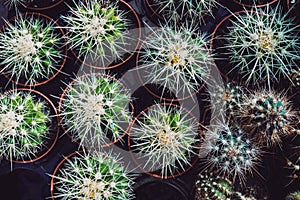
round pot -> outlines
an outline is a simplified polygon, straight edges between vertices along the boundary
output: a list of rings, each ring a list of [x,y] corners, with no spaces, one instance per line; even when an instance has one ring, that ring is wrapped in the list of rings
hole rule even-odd
[[[64,0],[42,0],[44,1],[36,0],[28,0],[28,1],[25,5],[26,8],[32,10],[39,11],[43,10],[47,10],[51,8],[55,7],[64,2]]]
[[[92,62],[87,61],[84,57],[85,56],[78,56],[78,50],[70,48],[72,53],[76,58],[79,62],[87,66],[91,67],[95,69],[106,70],[116,68],[121,66],[132,58],[135,52],[137,51],[142,33],[141,27],[141,23],[137,14],[130,4],[129,4],[123,0],[119,0],[118,2],[118,6],[121,10],[125,10],[127,11],[125,15],[126,19],[130,19],[130,22],[127,28],[129,31],[132,30],[132,33],[135,37],[137,33],[138,34],[138,38],[130,38],[131,42],[128,42],[128,45],[124,46],[124,49],[132,49],[132,51],[130,52],[125,53],[122,57],[122,59],[116,60],[111,63],[107,66],[99,66],[99,65]]]
[[[204,87],[206,85],[206,81],[209,79],[209,75],[205,78],[205,81],[201,81],[201,83],[199,87],[190,94],[183,94],[179,97],[175,94],[173,93],[178,91],[172,91],[168,88],[167,88],[161,85],[165,83],[158,84],[156,83],[146,83],[145,76],[140,68],[141,63],[140,58],[143,54],[143,46],[147,45],[147,41],[152,37],[156,37],[156,33],[151,33],[142,43],[140,49],[141,50],[137,52],[136,61],[136,69],[138,77],[140,81],[143,86],[150,94],[159,99],[166,101],[174,101],[175,98],[178,101],[183,101],[190,98],[194,98]],[[209,51],[208,47],[206,47],[207,51]],[[207,69],[208,71],[207,73],[209,74],[209,69]],[[199,37],[196,34],[195,37]],[[196,80],[199,81],[201,80]]]
[[[253,1],[254,0],[233,0],[235,3],[241,6],[250,8],[253,7],[251,8],[255,7],[258,8],[267,6],[273,4],[279,0],[259,0],[257,4],[255,5]]]
[[[42,93],[35,90],[24,88],[20,88],[15,90],[11,90],[7,92],[9,94],[15,91],[25,92],[25,93],[29,92],[39,99],[46,103],[46,105],[49,109],[49,111],[50,121],[46,123],[49,129],[47,135],[47,137],[44,142],[43,146],[44,146],[42,150],[36,154],[35,158],[30,158],[28,157],[22,160],[18,159],[19,160],[12,159],[11,161],[15,163],[19,163],[23,164],[35,162],[42,159],[43,158],[52,150],[56,143],[58,138],[59,132],[58,122],[58,118],[56,117],[57,113],[56,108],[49,98],[48,98],[43,94]],[[9,160],[11,159],[7,158],[5,159]]]
[[[40,78],[33,83],[28,83],[28,80],[24,77],[21,76],[18,81],[17,79],[16,81],[16,77],[11,77],[11,75],[5,73],[6,69],[3,73],[4,76],[9,80],[18,85],[25,87],[33,87],[43,85],[49,82],[57,76],[61,71],[65,64],[67,57],[67,52],[68,50],[66,45],[65,44],[65,40],[63,37],[64,33],[62,29],[63,28],[58,28],[57,27],[56,32],[59,37],[61,41],[62,46],[58,47],[57,51],[61,53],[61,60],[57,60],[59,61],[59,63],[55,69],[53,70],[53,74],[49,75],[49,77],[45,78],[46,77]],[[20,15],[26,19],[29,15],[29,17],[34,16],[35,18],[42,19],[42,21],[46,21],[50,22],[54,26],[59,27],[59,24],[54,20],[48,16],[44,15],[45,14],[31,12],[27,12]],[[14,25],[14,21],[19,20],[19,16],[15,16],[8,21]],[[8,25],[4,25],[1,30],[3,32],[7,26]]]
[[[184,169],[179,169],[179,165],[176,161],[176,165],[174,169],[176,172],[171,175],[163,175],[162,173],[162,169],[158,168],[160,169],[153,170],[151,164],[148,166],[145,166],[149,168],[150,169],[146,169],[144,164],[148,165],[148,161],[151,163],[149,160],[143,160],[143,156],[141,156],[135,155],[136,151],[138,153],[141,151],[137,148],[132,146],[137,143],[133,141],[132,138],[133,138],[132,133],[134,126],[141,127],[137,125],[137,120],[140,119],[145,119],[144,113],[156,106],[160,105],[174,107],[179,109],[181,107],[175,104],[166,103],[162,103],[160,104],[156,104],[151,106],[147,108],[135,117],[134,121],[130,124],[130,128],[128,133],[128,148],[132,157],[132,158],[135,163],[143,172],[144,173],[156,178],[161,179],[170,179],[181,176],[182,175],[192,169],[197,162],[198,160],[197,152],[198,152],[199,141],[195,141],[192,155],[188,158],[188,160],[190,164],[183,164]],[[191,118],[196,119],[193,115],[183,108],[184,112],[187,112],[190,116]],[[198,132],[201,130],[202,126],[197,122]],[[194,138],[202,137],[200,133]],[[159,160],[156,161],[159,162]]]
[[[64,89],[62,94],[60,98],[58,110],[59,119],[61,126],[61,127],[70,139],[79,145],[81,144],[81,142],[73,138],[73,136],[67,131],[68,127],[65,127],[63,124],[62,118],[61,116],[64,98],[69,90],[70,89],[70,85],[74,85],[77,81],[78,80],[82,78],[94,75],[97,76],[102,77],[100,76],[105,77],[119,84],[128,95],[129,93],[129,91],[120,81],[113,77],[107,74],[97,73],[93,73],[95,74],[87,74],[80,76],[75,79]],[[115,140],[105,144],[101,145],[101,148],[110,146],[122,141],[123,139],[126,135],[128,131],[128,126],[127,128],[121,136]],[[128,110],[129,109],[131,113],[131,117],[133,118],[134,108],[131,100]]]

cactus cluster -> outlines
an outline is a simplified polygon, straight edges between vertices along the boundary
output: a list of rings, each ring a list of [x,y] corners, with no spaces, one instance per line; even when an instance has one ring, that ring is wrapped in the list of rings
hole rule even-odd
[[[197,139],[199,128],[198,121],[182,108],[178,108],[177,106],[157,104],[144,111],[143,111],[134,123],[135,123],[130,133],[130,138],[132,142],[131,148],[137,148],[138,150],[136,156],[139,158],[143,158],[147,161],[141,164],[144,169],[150,172],[153,171],[160,170],[160,175],[164,178],[175,175],[185,170],[185,166],[191,166],[191,157],[195,155]]]
[[[84,153],[77,153],[71,157],[66,158],[66,159],[57,172],[57,174],[53,175],[55,188],[54,198],[58,198],[63,200],[76,199],[93,200],[97,199],[110,200],[116,200],[133,199],[132,186],[132,177],[124,166],[120,159],[111,155],[105,155],[95,152],[82,154]]]
[[[5,157],[11,160],[18,160],[31,159],[36,157],[45,147],[45,141],[48,137],[48,133],[49,129],[48,125],[49,119],[50,121],[49,113],[44,102],[37,99],[36,95],[33,93],[22,91],[13,91],[8,93],[2,94],[0,98],[0,154]]]
[[[234,182],[237,179],[243,183],[247,174],[248,173],[252,173],[256,166],[260,161],[260,149],[254,145],[245,132],[236,125],[232,125],[227,123],[221,123],[211,128],[207,132],[203,143],[201,147],[201,152],[208,154],[204,159],[207,169],[216,170],[220,175],[224,175]]]
[[[76,140],[80,140],[80,144],[87,147],[95,147],[107,144],[111,141],[114,142],[120,138],[125,132],[131,119],[131,113],[129,112],[130,98],[129,94],[125,87],[118,81],[114,78],[106,74],[89,74],[76,78],[72,83],[68,85],[61,99],[60,111],[60,115],[62,119],[62,124],[72,136]]]
[[[31,14],[27,14],[23,15],[18,15],[12,22],[7,22],[3,32],[0,33],[0,54],[1,64],[0,72],[5,74],[12,79],[18,81],[20,80],[25,82],[25,84],[35,84],[42,80],[46,80],[52,76],[58,71],[64,60],[64,56],[62,53],[62,46],[63,46],[61,38],[62,35],[56,27],[55,23],[46,18],[41,15]]]
[[[242,127],[249,132],[254,141],[261,145],[268,147],[281,144],[282,137],[291,135],[294,131],[297,117],[296,113],[292,107],[291,103],[287,99],[284,94],[273,91],[265,90],[261,90],[253,92],[249,95],[244,97],[244,100],[239,109],[236,115],[240,119]]]
[[[148,37],[142,46],[142,50],[140,58],[139,69],[143,70],[142,77],[144,80],[145,84],[155,83],[163,87],[164,91],[167,89],[178,97],[184,97],[192,94],[205,82],[208,77],[209,66],[212,61],[211,57],[207,49],[207,39],[205,35],[195,35],[192,28],[183,26],[179,28],[175,25],[169,24],[158,30],[153,30],[153,34]]]
[[[224,37],[227,42],[225,46],[220,48],[227,48],[229,58],[233,65],[233,69],[236,69],[245,79],[247,84],[250,83],[255,83],[263,81],[267,81],[269,88],[272,81],[278,81],[281,77],[289,79],[294,69],[299,69],[296,61],[300,59],[300,57],[298,53],[300,49],[300,42],[297,36],[299,25],[294,25],[292,19],[288,17],[288,13],[283,14],[283,12],[279,5],[274,9],[270,9],[270,5],[265,8],[254,8],[250,11],[246,11],[235,15],[231,21],[232,25],[228,29],[228,34],[224,35]]]
[[[77,3],[75,3],[75,7],[70,7],[70,15],[61,17],[66,22],[67,36],[66,34],[67,40],[73,50],[81,57],[89,61],[91,65],[97,66],[106,67],[118,59],[121,59],[126,52],[125,45],[129,42],[130,36],[128,30],[127,30],[131,22],[125,17],[126,13],[118,7],[119,0],[115,1],[97,0],[84,0]]]

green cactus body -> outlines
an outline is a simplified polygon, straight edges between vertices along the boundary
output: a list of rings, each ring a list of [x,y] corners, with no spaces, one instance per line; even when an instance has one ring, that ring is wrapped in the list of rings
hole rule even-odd
[[[22,159],[34,157],[38,153],[43,149],[44,142],[47,137],[49,128],[48,128],[47,124],[49,121],[49,111],[46,110],[44,103],[35,99],[36,97],[30,93],[20,92],[12,92],[1,96],[0,101],[0,149],[1,155],[11,159]]]

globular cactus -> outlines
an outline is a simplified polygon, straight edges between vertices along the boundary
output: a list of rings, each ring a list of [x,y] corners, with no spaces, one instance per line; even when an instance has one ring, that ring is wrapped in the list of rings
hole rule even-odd
[[[173,176],[185,170],[185,168],[192,165],[191,160],[192,156],[195,156],[197,147],[199,126],[197,120],[181,107],[169,105],[156,104],[141,113],[134,123],[130,132],[131,148],[137,150],[136,155],[135,155],[139,160],[143,159],[142,167],[149,172],[159,170],[161,178],[166,178],[169,176]]]
[[[56,27],[55,23],[40,15],[30,14],[26,14],[24,15],[19,15],[11,22],[6,22],[6,25],[0,35],[0,66],[1,64],[0,72],[17,81],[22,80],[26,84],[35,84],[41,81],[49,78],[58,72],[64,60],[63,50],[62,35]]]
[[[128,91],[118,80],[111,76],[104,74],[93,74],[84,75],[74,80],[67,88],[61,99],[60,112],[60,116],[62,120],[62,124],[66,128],[67,132],[70,132],[74,140],[80,140],[80,145],[87,147],[94,148],[104,145],[110,142],[116,142],[125,133],[131,119],[131,114],[129,110],[130,102],[130,97]]]
[[[49,125],[48,123],[50,119],[49,114],[50,113],[44,102],[39,100],[33,93],[22,91],[13,91],[1,95],[0,100],[0,155],[12,160],[20,160],[36,158],[39,153],[45,148],[45,141],[48,137]]]
[[[167,90],[171,92],[178,98],[182,98],[190,96],[198,90],[203,83],[207,81],[209,74],[209,67],[212,63],[212,59],[207,49],[208,41],[205,34],[195,34],[193,28],[186,25],[179,27],[176,25],[170,23],[157,30],[153,30],[153,34],[148,37],[143,44],[139,59],[139,71],[145,84],[156,84],[161,86],[164,94]]]
[[[96,200],[125,200],[133,199],[132,184],[133,186],[133,178],[129,173],[120,159],[115,156],[102,154],[97,152],[85,153],[77,153],[71,157],[66,158],[63,164],[59,168],[56,174],[53,175],[54,192],[53,197],[65,200],[73,199]]]
[[[288,16],[288,12],[284,15],[279,3],[276,8],[271,9],[269,5],[264,8],[254,8],[250,11],[246,11],[235,15],[231,21],[233,25],[228,28],[228,33],[224,37],[227,43],[224,47],[218,47],[221,48],[226,48],[228,51],[229,58],[233,65],[233,69],[236,69],[245,79],[246,83],[256,83],[266,81],[270,89],[271,82],[278,81],[282,76],[290,80],[292,71],[299,68],[296,62],[300,59],[299,53],[300,47],[300,41],[297,35],[298,33],[299,25],[294,25],[293,20]]]
[[[194,0],[190,1],[186,0],[176,0],[178,1],[170,0],[161,0],[163,1],[155,0],[151,0],[154,2],[149,4],[156,9],[157,6],[156,12],[158,12],[158,14],[163,16],[166,20],[171,19],[175,19],[184,21],[185,19],[189,19],[202,18],[205,13],[207,13],[212,14],[212,10],[215,5],[216,5],[216,1],[214,0]]]
[[[74,2],[75,6],[70,8],[70,14],[66,16],[62,16],[62,18],[66,23],[67,34],[66,36],[69,46],[82,58],[88,60],[89,64],[96,66],[106,67],[118,59],[121,59],[124,54],[127,53],[125,46],[129,41],[130,36],[128,31],[131,21],[125,17],[126,12],[118,7],[119,0],[114,1],[98,0],[83,0],[78,2]]]
[[[260,149],[254,145],[248,137],[247,133],[245,132],[237,126],[226,123],[219,123],[219,124],[210,128],[206,133],[204,141],[201,147],[201,154],[207,156],[203,160],[205,165],[207,169],[216,170],[220,175],[224,175],[234,182],[235,182],[237,178],[240,182],[244,183],[246,178],[247,173],[252,173],[256,166],[260,160]]]
[[[211,172],[210,173],[206,171],[198,175],[196,183],[195,200],[231,200],[231,197],[234,191],[233,190],[233,186],[231,181],[224,177],[221,177]]]
[[[246,96],[236,115],[240,119],[242,127],[249,132],[250,136],[254,139],[254,141],[260,145],[268,147],[276,145],[280,145],[283,136],[289,136],[295,132],[295,124],[297,121],[297,117],[296,112],[288,100],[283,93],[278,93],[274,91],[264,90],[258,90]]]

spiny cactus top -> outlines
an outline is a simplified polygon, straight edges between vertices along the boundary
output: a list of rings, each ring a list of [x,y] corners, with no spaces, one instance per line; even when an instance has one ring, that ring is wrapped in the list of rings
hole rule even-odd
[[[196,182],[196,187],[195,200],[228,200],[232,199],[230,198],[233,192],[233,187],[232,182],[227,179],[223,177],[221,177],[213,173],[210,173],[206,171],[202,173],[201,172],[198,176],[198,180]]]
[[[17,16],[13,21],[7,22],[3,32],[0,33],[0,61],[1,66],[0,71],[11,78],[24,84],[35,84],[48,79],[56,73],[62,65],[64,60],[62,37],[62,33],[56,27],[53,21],[42,15],[38,14],[26,14]]]
[[[219,174],[229,177],[233,182],[237,179],[243,183],[245,180],[246,174],[253,171],[260,160],[260,150],[254,145],[248,137],[239,127],[227,124],[220,124],[213,127],[207,131],[206,136],[204,142],[201,146],[201,151],[207,154],[206,158],[204,158],[207,168],[216,170]]]
[[[94,147],[116,141],[120,136],[124,134],[128,126],[131,116],[129,111],[130,97],[128,92],[122,84],[114,78],[104,74],[88,74],[75,79],[68,87],[61,100],[61,106],[60,115],[62,118],[62,123],[72,135],[75,140],[80,140],[80,144],[87,147]]]
[[[67,24],[67,36],[68,42],[73,50],[75,50],[80,57],[84,58],[86,62],[95,66],[107,67],[107,66],[123,56],[127,51],[125,48],[126,43],[131,42],[129,40],[130,36],[127,30],[131,22],[125,17],[126,13],[125,11],[120,9],[118,5],[119,0],[114,1],[98,0],[84,0],[77,3],[75,3],[75,7],[70,7],[70,15],[61,17]]]
[[[71,157],[67,158],[53,177],[54,179],[54,197],[64,200],[74,199],[95,200],[128,200],[133,198],[132,187],[132,178],[127,171],[120,160],[110,155],[107,156],[100,153],[93,152],[85,155],[82,153],[77,153]]]
[[[13,92],[4,94],[0,98],[0,155],[12,159],[22,160],[35,158],[37,154],[41,152],[45,148],[44,143],[48,136],[48,132],[49,128],[47,123],[48,123],[50,119],[49,115],[49,111],[46,107],[44,102],[37,99],[34,93],[32,93],[21,91],[13,91]]]
[[[212,13],[212,9],[215,5],[216,1],[214,0],[182,0],[148,0],[150,4],[153,8],[158,8],[154,10],[160,15],[164,15],[161,17],[163,17],[167,20],[173,18],[180,20],[189,19],[193,19],[201,17],[206,13]]]
[[[297,121],[295,109],[294,111],[291,104],[284,95],[273,91],[263,90],[261,91],[257,91],[245,97],[245,98],[238,111],[237,115],[241,120],[241,124],[244,129],[248,130],[251,135],[256,143],[267,146],[267,147],[280,144],[282,136],[286,136],[291,135],[294,131],[294,126]]]
[[[150,172],[151,171],[160,170],[163,178],[174,175],[181,172],[187,165],[187,167],[191,165],[191,158],[195,153],[196,144],[198,140],[197,139],[199,128],[197,120],[190,116],[191,115],[181,108],[178,108],[174,106],[157,104],[142,112],[140,117],[135,122],[135,126],[133,126],[131,133],[131,138],[133,142],[132,148],[138,149],[137,158],[144,158],[141,164],[144,169]]]
[[[265,9],[254,8],[250,12],[246,11],[242,13],[234,15],[232,21],[233,25],[228,28],[228,34],[224,36],[228,43],[223,47],[218,48],[227,48],[229,56],[234,68],[238,70],[240,74],[244,77],[247,83],[261,81],[267,81],[269,88],[272,81],[277,81],[282,77],[290,79],[291,72],[296,68],[299,69],[296,61],[300,59],[299,53],[300,51],[300,43],[298,35],[299,26],[293,24],[293,20],[287,16],[289,14],[283,14],[282,10],[279,5],[274,9],[270,9],[268,5]]]
[[[165,87],[165,88],[174,93],[177,97],[182,98],[190,95],[198,89],[208,77],[208,65],[212,62],[207,48],[207,41],[205,35],[197,35],[193,34],[193,29],[184,27],[179,28],[172,25],[165,25],[162,29],[154,30],[154,33],[147,38],[142,47],[143,50],[140,57],[139,72],[144,80],[145,83],[155,83]]]

